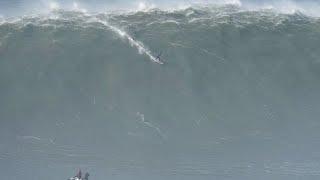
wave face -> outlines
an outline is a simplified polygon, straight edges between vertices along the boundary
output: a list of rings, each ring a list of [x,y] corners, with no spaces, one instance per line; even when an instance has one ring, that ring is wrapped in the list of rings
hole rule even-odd
[[[90,14],[68,11],[55,11],[50,14],[0,20],[0,156],[1,178],[6,179],[62,179],[70,177],[77,168],[90,171],[92,179],[238,179],[313,179],[320,174],[319,154],[320,64],[320,20],[297,13],[289,15],[277,13],[270,10],[258,11],[244,11],[235,5],[183,9],[169,12],[154,9],[146,12],[103,14]],[[161,53],[161,58],[156,57]]]

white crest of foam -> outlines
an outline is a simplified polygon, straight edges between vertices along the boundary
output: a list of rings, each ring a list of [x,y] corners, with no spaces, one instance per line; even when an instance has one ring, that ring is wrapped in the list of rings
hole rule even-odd
[[[197,1],[190,4],[206,5],[234,5],[241,6],[242,4],[241,0],[199,0],[201,1]]]
[[[146,48],[143,43],[137,40],[136,40],[127,33],[124,31],[118,28],[117,27],[110,24],[106,21],[101,20],[97,18],[95,18],[92,20],[100,23],[107,27],[112,31],[114,32],[122,38],[126,39],[130,44],[133,47],[137,48],[139,54],[144,54],[151,60],[159,64],[163,64],[163,62],[156,58],[149,49]]]
[[[229,4],[234,5],[241,6],[242,4],[240,0],[226,0],[225,3],[225,4]]]
[[[150,11],[148,10],[152,9],[156,7],[154,4],[150,4],[150,3],[143,1],[141,1],[137,3],[137,10],[140,11]]]
[[[281,13],[288,14],[292,14],[298,11],[303,12],[304,12],[304,10],[303,8],[299,6],[295,3],[291,1],[279,1],[276,3],[266,4],[262,5],[259,9],[268,9],[277,11]]]
[[[278,1],[266,2],[258,4],[252,4],[246,3],[243,7],[247,10],[263,10],[267,9],[268,10],[272,10],[275,12],[286,14],[293,14],[297,12],[301,12],[309,16],[318,17],[320,16],[320,2],[307,2],[299,1],[301,2],[289,0],[280,0]]]
[[[138,10],[141,10],[146,9],[146,4],[143,2],[139,2],[138,5]]]
[[[48,5],[50,10],[56,10],[60,9],[60,5],[56,2],[55,1],[51,1],[51,3],[50,1]]]
[[[78,3],[77,2],[73,2],[73,8],[78,9],[79,7]]]
[[[5,22],[5,18],[1,15],[0,16],[0,25],[1,25]]]
[[[75,11],[82,12],[83,13],[87,13],[87,10],[84,8],[80,7],[80,6],[77,2],[73,2],[72,5],[72,10]]]

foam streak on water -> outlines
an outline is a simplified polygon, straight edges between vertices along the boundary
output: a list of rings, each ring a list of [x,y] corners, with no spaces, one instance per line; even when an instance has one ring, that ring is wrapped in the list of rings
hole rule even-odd
[[[146,48],[142,42],[136,40],[127,33],[124,31],[112,25],[111,25],[106,21],[101,20],[97,18],[94,18],[94,21],[98,22],[102,24],[107,27],[121,37],[129,41],[130,45],[133,47],[137,48],[140,54],[145,54],[150,60],[159,64],[164,64],[163,62],[158,59],[153,55],[152,56],[152,52]]]

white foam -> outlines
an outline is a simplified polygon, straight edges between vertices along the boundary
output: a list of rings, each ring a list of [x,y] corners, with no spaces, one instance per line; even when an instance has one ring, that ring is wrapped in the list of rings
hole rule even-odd
[[[271,2],[266,2],[258,4],[251,4],[247,3],[242,6],[247,10],[266,10],[272,10],[279,13],[288,14],[293,14],[297,12],[301,12],[309,16],[318,17],[320,16],[320,3],[318,2],[298,2],[290,0],[281,0],[277,1]]]
[[[50,1],[48,5],[50,10],[56,10],[60,9],[60,5],[56,2],[52,1],[51,3]]]
[[[194,1],[188,0],[172,0],[168,1],[146,0],[131,0],[125,3],[117,2],[96,2],[88,3],[90,2],[80,1],[83,3],[79,3],[80,0],[74,0],[70,2],[64,2],[57,0],[37,0],[30,3],[28,0],[28,3],[24,3],[24,8],[22,11],[29,12],[37,13],[50,12],[56,10],[72,10],[84,12],[101,12],[110,11],[127,12],[148,11],[156,8],[160,9],[164,11],[175,11],[184,9],[195,6],[235,5],[243,8],[243,9],[251,11],[252,10],[271,9],[278,12],[283,13],[294,13],[298,11],[305,13],[306,15],[320,17],[320,1],[303,1],[285,0],[281,0],[273,1],[275,0],[259,1],[235,0],[198,0]],[[17,14],[21,14],[21,10],[18,12],[17,10]]]
[[[0,15],[0,25],[4,24],[6,21],[4,17]]]
[[[138,1],[132,8],[129,4],[126,8],[120,7],[115,7],[124,11],[121,12],[130,12],[143,11],[145,12],[156,8],[160,9],[164,11],[172,11],[183,10],[192,7],[203,7],[214,6],[218,5],[219,6],[230,5],[237,6],[247,11],[256,11],[268,9],[274,10],[276,12],[287,14],[292,14],[298,11],[310,16],[320,17],[320,2],[298,2],[290,0],[269,1],[263,2],[252,3],[244,1],[238,0],[206,0],[190,1],[174,0],[169,2],[163,2],[165,3],[150,1],[153,3],[142,1]]]
[[[155,5],[144,1],[141,1],[137,3],[137,11],[148,11],[155,8],[156,6]]]
[[[82,12],[83,13],[87,13],[88,12],[87,9],[86,9],[79,5],[79,3],[75,2],[73,2],[72,6],[72,10],[75,11]]]
[[[213,0],[209,1],[211,0],[207,0],[203,2],[201,0],[200,3],[205,4],[210,4],[208,5],[212,4],[225,5],[234,5],[241,6],[242,4],[241,0],[217,0],[211,1]]]

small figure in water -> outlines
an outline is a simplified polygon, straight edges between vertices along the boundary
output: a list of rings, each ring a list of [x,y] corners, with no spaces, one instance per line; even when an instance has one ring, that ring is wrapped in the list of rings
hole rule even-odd
[[[156,60],[161,61],[161,57],[162,53],[161,51],[156,57]]]

